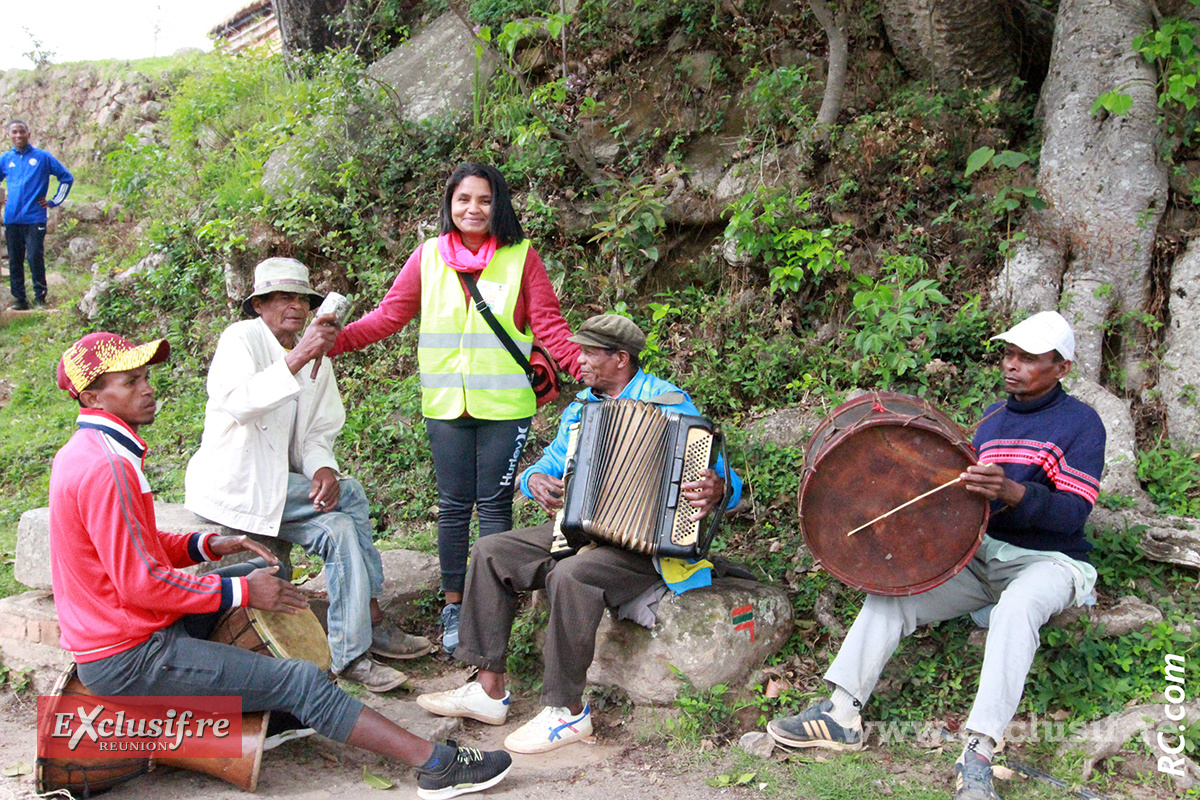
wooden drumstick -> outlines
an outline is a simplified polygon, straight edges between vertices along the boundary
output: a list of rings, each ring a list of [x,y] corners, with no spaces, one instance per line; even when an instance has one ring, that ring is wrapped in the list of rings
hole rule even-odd
[[[866,523],[850,531],[845,535],[848,537],[886,518],[919,501],[924,498],[951,486],[961,481],[961,475],[943,484],[925,492],[918,496],[880,515]]]

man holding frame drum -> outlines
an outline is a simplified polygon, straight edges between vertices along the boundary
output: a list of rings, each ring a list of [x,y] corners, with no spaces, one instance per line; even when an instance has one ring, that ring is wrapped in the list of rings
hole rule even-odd
[[[964,569],[944,583],[922,593],[904,597],[869,595],[824,679],[833,687],[832,697],[794,716],[773,719],[767,730],[782,746],[858,750],[864,746],[860,712],[899,641],[920,626],[964,615],[987,616],[989,629],[979,687],[966,726],[968,739],[956,766],[955,800],[1000,800],[992,784],[991,756],[1019,705],[1028,671],[1040,642],[1039,629],[1052,615],[1089,599],[1097,575],[1086,554],[1093,546],[1084,539],[1084,524],[1098,496],[1106,435],[1100,417],[1090,406],[1066,394],[1058,382],[1069,372],[1074,354],[1074,335],[1067,321],[1056,312],[1040,312],[994,338],[1006,343],[1001,367],[1008,399],[989,408],[973,440],[980,459],[959,476],[962,486],[992,503],[987,535]]]
[[[223,570],[198,577],[179,568],[247,549],[274,563],[269,550],[243,536],[165,534],[156,528],[153,498],[143,471],[146,445],[137,432],[157,415],[154,391],[148,381],[148,366],[166,361],[170,348],[164,339],[136,346],[116,334],[100,332],[83,337],[65,352],[58,368],[57,385],[80,403],[79,428],[55,458],[50,481],[50,540],[53,591],[61,630],[61,646],[73,654],[81,682],[93,693],[110,696],[242,696],[242,711],[281,710],[324,735],[416,767],[419,797],[438,800],[488,788],[502,780],[511,766],[511,756],[422,740],[338,688],[319,667],[309,661],[269,657],[205,638],[220,612],[239,606],[289,613],[308,609],[303,594],[262,561],[236,565],[237,576]]]
[[[544,588],[550,609],[544,653],[545,670],[541,696],[542,712],[505,738],[505,748],[518,753],[541,753],[584,739],[593,732],[589,706],[583,700],[587,671],[594,655],[595,635],[605,608],[633,606],[657,587],[665,594],[664,579],[678,592],[704,583],[682,574],[672,575],[668,561],[610,546],[597,546],[558,561],[552,553],[554,522],[479,538],[469,559],[456,658],[480,668],[477,680],[452,690],[418,696],[417,703],[434,714],[469,718],[498,726],[506,721],[510,697],[505,688],[506,650],[521,593]],[[570,340],[580,345],[579,369],[586,388],[564,412],[556,439],[523,475],[521,489],[553,516],[563,505],[564,476],[571,426],[580,419],[583,403],[620,398],[653,402],[684,414],[698,414],[688,395],[673,384],[641,371],[638,357],[647,338],[632,320],[612,313],[588,318]],[[680,483],[681,495],[696,511],[691,520],[704,518],[725,496],[724,480],[717,476],[723,465],[718,461],[717,470],[705,469],[698,480]],[[727,505],[737,505],[742,480],[731,471],[732,496]],[[646,615],[634,620],[652,627],[654,613],[643,606]]]

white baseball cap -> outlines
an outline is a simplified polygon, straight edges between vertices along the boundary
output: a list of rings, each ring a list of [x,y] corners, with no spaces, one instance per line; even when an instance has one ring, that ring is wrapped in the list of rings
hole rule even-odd
[[[994,340],[1000,340],[1010,343],[1031,354],[1039,355],[1056,350],[1065,360],[1073,361],[1075,352],[1075,339],[1069,323],[1057,312],[1047,311],[1038,313],[1017,324],[1007,331],[990,338]]]

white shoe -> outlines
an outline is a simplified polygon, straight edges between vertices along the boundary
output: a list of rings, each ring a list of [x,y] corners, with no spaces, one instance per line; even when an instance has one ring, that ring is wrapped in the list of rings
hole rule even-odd
[[[474,681],[452,690],[421,695],[416,698],[417,705],[438,716],[463,717],[494,725],[502,725],[506,720],[511,696],[506,692],[504,698],[499,700],[490,697],[479,683]]]
[[[263,750],[268,751],[274,749],[287,742],[305,738],[317,734],[314,728],[300,728],[284,730],[279,733],[265,737],[263,744]]]
[[[546,752],[586,738],[592,735],[593,729],[590,717],[590,705],[586,705],[580,715],[572,714],[566,707],[546,707],[534,718],[508,736],[504,743],[505,748],[515,753],[532,754]]]

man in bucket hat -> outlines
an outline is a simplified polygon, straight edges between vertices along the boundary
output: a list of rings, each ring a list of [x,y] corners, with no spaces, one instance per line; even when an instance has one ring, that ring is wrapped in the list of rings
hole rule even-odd
[[[783,746],[859,750],[865,745],[860,712],[900,639],[925,624],[969,614],[989,629],[977,694],[965,727],[966,743],[955,767],[955,800],[1000,800],[992,782],[991,757],[1020,703],[1025,680],[1040,641],[1039,628],[1054,614],[1089,600],[1097,575],[1087,556],[1093,545],[1084,538],[1084,525],[1097,498],[1104,459],[1105,429],[1095,409],[1065,393],[1059,381],[1070,371],[1075,341],[1069,323],[1056,312],[1040,312],[992,339],[1005,341],[1001,369],[1007,400],[987,408],[973,440],[980,461],[959,477],[965,488],[990,501],[991,511],[984,540],[966,567],[947,582],[908,598],[869,595],[825,676],[833,696],[799,714],[772,720],[768,733]]]
[[[245,536],[224,536],[213,533],[174,534],[157,531],[153,498],[143,471],[147,448],[138,431],[155,420],[155,393],[148,381],[149,366],[167,360],[170,348],[163,339],[138,346],[112,333],[94,333],[79,340],[66,351],[58,367],[58,386],[79,401],[78,429],[54,459],[50,483],[50,534],[52,579],[63,647],[74,655],[80,680],[95,694],[121,696],[241,696],[243,711],[274,710],[287,712],[329,738],[355,745],[417,768],[419,797],[439,800],[493,786],[506,776],[512,762],[508,754],[434,743],[415,736],[339,689],[315,664],[304,660],[275,658],[207,639],[221,612],[236,605],[291,614],[307,606],[303,593],[274,574],[279,567],[270,551]],[[191,575],[180,568],[245,550],[261,558],[201,576]]]
[[[554,522],[537,526],[481,537],[474,546],[469,563],[456,659],[480,668],[477,680],[451,690],[418,696],[418,704],[435,714],[470,718],[498,726],[506,721],[510,699],[505,687],[506,649],[521,592],[545,589],[550,610],[544,653],[545,668],[541,695],[542,711],[504,739],[507,750],[520,753],[544,752],[585,739],[592,734],[590,707],[583,699],[587,671],[594,655],[595,635],[606,605],[636,612],[629,618],[653,628],[656,613],[650,609],[669,587],[677,592],[709,584],[711,575],[706,562],[685,565],[680,559],[661,559],[608,546],[587,549],[559,561],[553,552]],[[650,401],[682,414],[699,414],[687,394],[673,384],[641,371],[639,357],[647,338],[632,320],[613,313],[588,318],[571,340],[581,345],[580,372],[586,387],[564,413],[555,440],[523,475],[521,489],[552,516],[561,508],[566,455],[571,426],[580,419],[583,404],[614,397]],[[701,518],[722,501],[725,486],[717,471],[706,469],[699,480],[681,483],[682,494]],[[731,506],[739,501],[742,480],[733,472]]]
[[[346,418],[329,359],[322,359],[338,334],[331,314],[319,318],[305,328],[311,307],[323,298],[311,288],[307,266],[292,258],[269,258],[256,266],[254,290],[241,304],[249,319],[233,324],[222,333],[207,376],[208,399],[202,444],[187,466],[185,506],[199,515],[234,529],[284,539],[323,559],[329,597],[328,629],[333,668],[338,675],[376,692],[388,692],[405,682],[407,676],[371,656],[405,659],[423,656],[435,649],[428,639],[407,634],[385,620],[378,601],[383,585],[383,564],[374,543],[368,501],[360,482],[341,473],[332,446]]]

